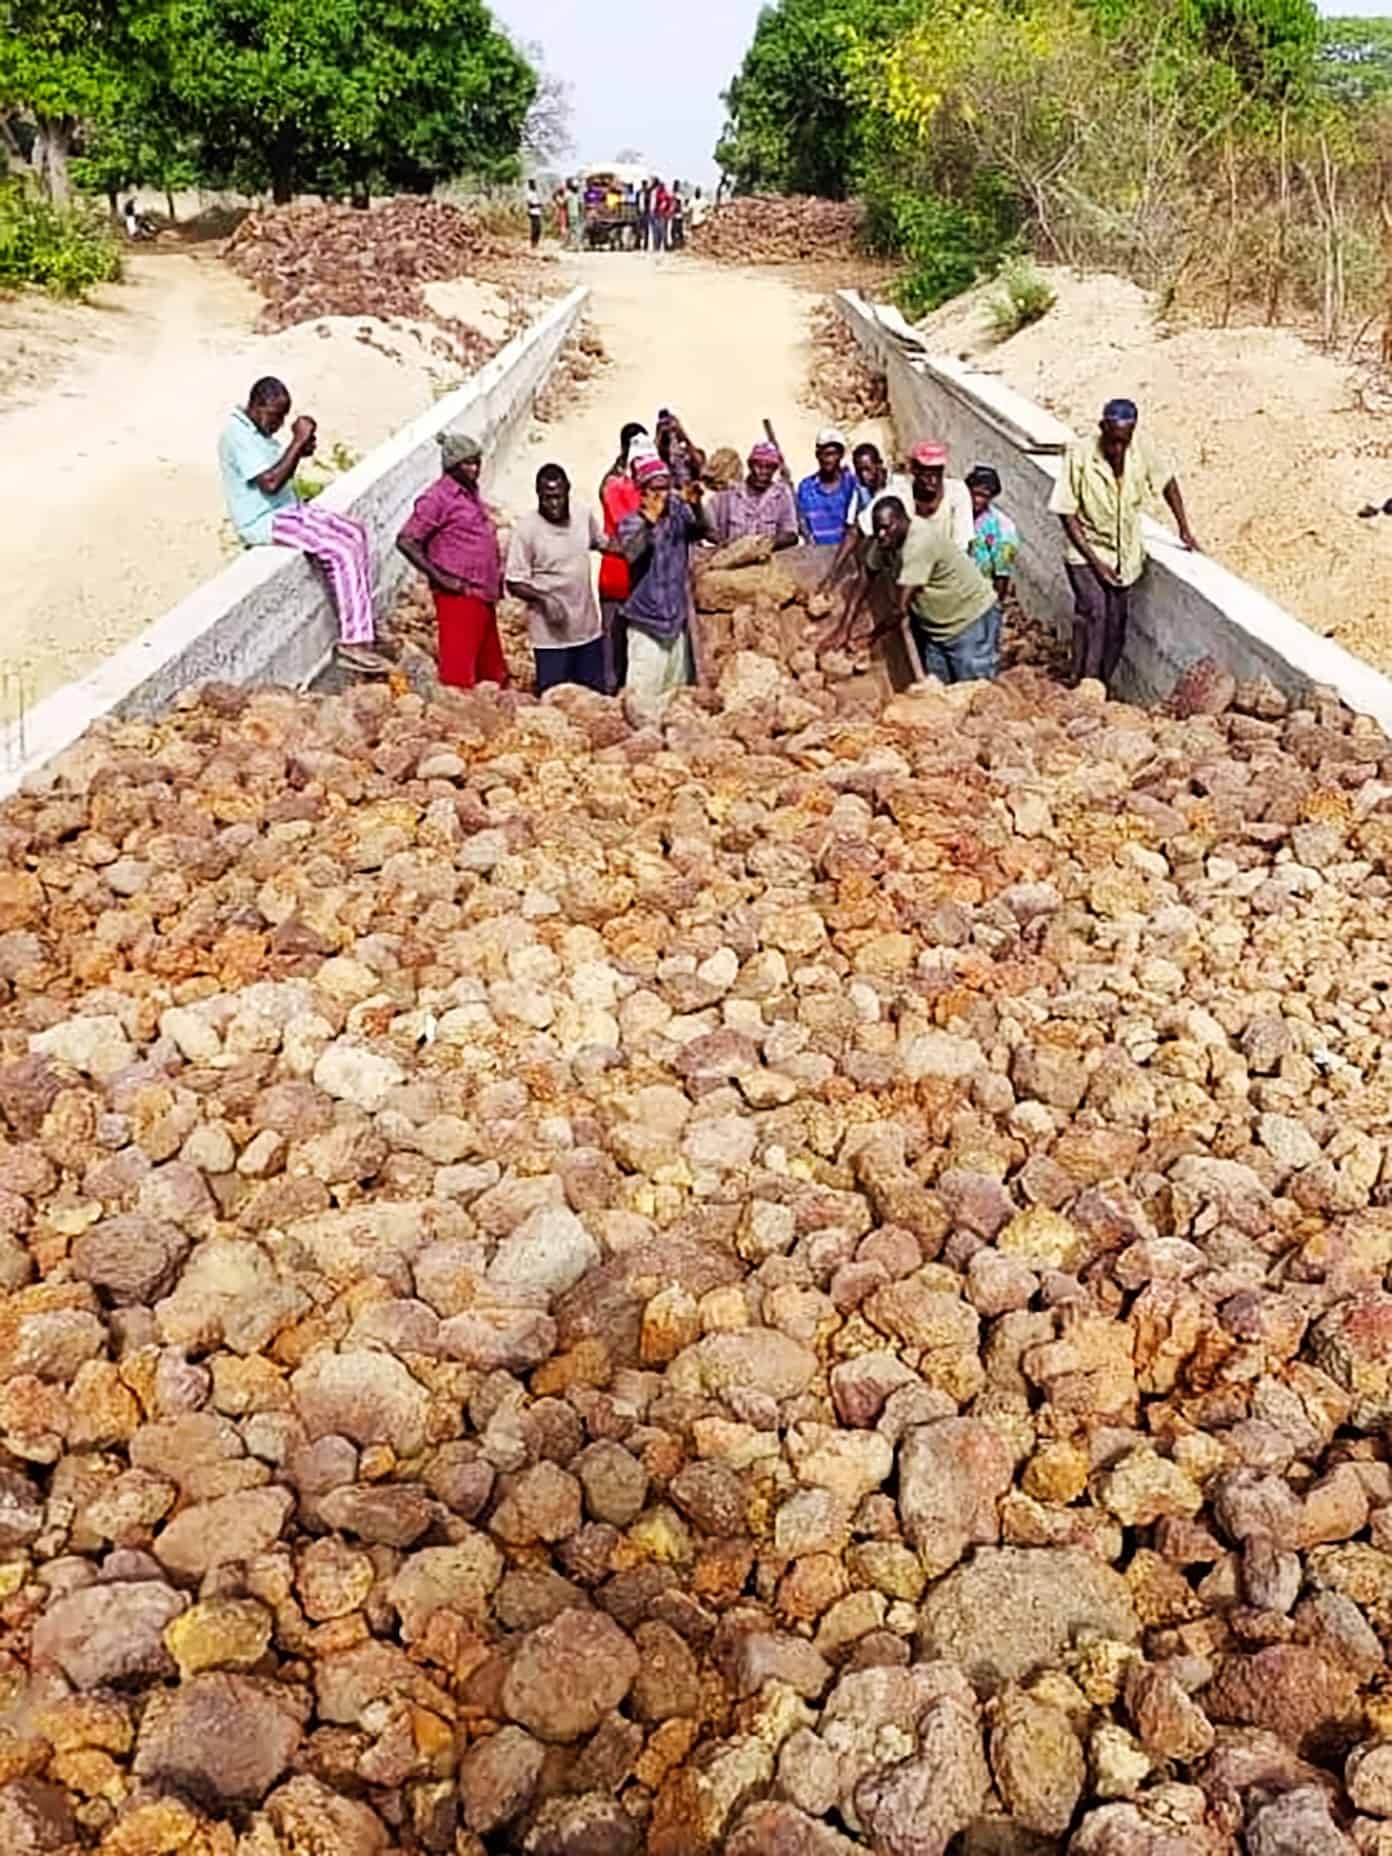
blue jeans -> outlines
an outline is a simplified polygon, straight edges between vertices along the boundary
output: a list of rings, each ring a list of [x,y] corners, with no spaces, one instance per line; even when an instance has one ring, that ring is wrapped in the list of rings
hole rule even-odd
[[[999,604],[994,604],[984,615],[956,637],[948,641],[932,639],[920,619],[911,617],[911,628],[925,674],[936,677],[948,684],[977,680],[993,680],[998,672],[1003,613]]]
[[[551,688],[564,684],[572,684],[589,688],[601,694],[605,693],[606,672],[604,639],[599,638],[585,644],[566,647],[534,648],[537,694],[541,695]]]

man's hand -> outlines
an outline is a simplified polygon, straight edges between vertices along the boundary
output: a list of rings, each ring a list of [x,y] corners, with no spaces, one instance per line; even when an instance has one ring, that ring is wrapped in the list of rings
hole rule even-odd
[[[313,443],[317,433],[317,423],[311,416],[299,415],[294,420],[292,426],[292,438],[303,447]]]
[[[661,519],[666,510],[669,491],[662,489],[648,489],[643,491],[640,506],[640,513],[649,524],[654,524]]]
[[[446,570],[436,569],[433,574],[433,583],[437,590],[447,595],[459,595],[465,592],[465,583],[459,576]]]
[[[684,485],[681,491],[682,500],[690,506],[698,506],[701,502],[704,490],[704,486],[699,478],[693,478]]]
[[[1092,563],[1092,571],[1103,586],[1112,589],[1121,589],[1124,583],[1118,571],[1112,568],[1102,561],[1095,559]]]

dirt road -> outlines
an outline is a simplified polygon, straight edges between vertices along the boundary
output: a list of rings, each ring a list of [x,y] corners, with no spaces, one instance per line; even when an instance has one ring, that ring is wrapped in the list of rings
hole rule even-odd
[[[731,444],[743,454],[762,434],[761,419],[771,417],[796,473],[811,469],[811,444],[821,419],[801,402],[810,363],[807,317],[814,296],[776,272],[732,270],[682,255],[595,253],[570,258],[567,268],[592,291],[590,316],[605,342],[611,365],[587,387],[577,405],[555,422],[539,427],[515,453],[493,487],[497,500],[509,510],[530,507],[537,466],[553,460],[567,467],[577,491],[592,497],[617,450],[619,428],[635,419],[652,428],[659,408],[670,405],[681,416],[693,440],[710,450]]]

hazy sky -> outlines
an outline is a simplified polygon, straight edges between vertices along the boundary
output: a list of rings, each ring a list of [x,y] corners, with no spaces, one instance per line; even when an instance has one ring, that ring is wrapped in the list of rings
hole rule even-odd
[[[719,96],[739,67],[754,31],[761,0],[706,0],[695,8],[620,3],[616,0],[493,0],[493,11],[515,37],[540,44],[547,68],[573,85],[576,144],[574,163],[609,160],[623,147],[638,148],[661,176],[712,184],[717,176],[712,155],[725,119]]]
[[[516,37],[540,44],[547,67],[573,86],[576,146],[571,164],[612,159],[621,147],[636,147],[661,176],[713,184],[717,174],[711,156],[725,119],[719,96],[739,67],[753,33],[762,0],[707,0],[693,11],[606,0],[493,0],[493,10]],[[1392,14],[1392,0],[1331,0],[1322,13]]]

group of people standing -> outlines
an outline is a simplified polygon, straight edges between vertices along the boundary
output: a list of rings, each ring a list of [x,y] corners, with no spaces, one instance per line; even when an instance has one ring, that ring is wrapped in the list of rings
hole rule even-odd
[[[914,671],[950,683],[996,676],[1004,614],[1019,551],[1019,532],[997,502],[1003,486],[994,467],[979,463],[961,479],[948,476],[948,448],[934,439],[914,444],[902,472],[891,471],[875,443],[849,445],[834,426],[817,433],[814,469],[795,486],[771,435],[719,473],[673,411],[663,408],[652,426],[627,423],[595,503],[576,499],[565,468],[549,462],[535,476],[536,503],[513,526],[504,555],[495,514],[482,494],[482,444],[465,433],[440,434],[441,476],[420,496],[396,539],[398,550],[430,585],[436,611],[440,680],[457,688],[509,680],[496,614],[505,591],[526,606],[538,692],[565,683],[653,698],[692,680],[693,550],[753,536],[768,537],[772,552],[811,542],[828,553],[823,588],[843,591],[840,613],[820,627],[819,650],[866,644],[897,630]],[[1061,522],[1074,609],[1071,676],[1112,682],[1125,648],[1131,596],[1146,564],[1141,515],[1147,499],[1164,497],[1185,547],[1197,550],[1174,469],[1138,436],[1135,403],[1117,398],[1104,406],[1097,437],[1069,448],[1049,505]],[[293,476],[318,441],[315,421],[301,414],[280,438],[292,406],[281,380],[259,380],[223,430],[220,455],[229,512],[244,543],[283,545],[315,558],[326,572],[340,621],[340,661],[359,674],[380,673],[389,666],[376,648],[370,547],[362,524],[296,496]]]
[[[570,251],[584,248],[588,213],[603,206],[613,213],[622,209],[631,226],[633,248],[658,252],[684,248],[688,226],[701,225],[709,209],[700,186],[692,190],[684,182],[676,180],[670,190],[662,179],[655,177],[640,183],[588,182],[573,177],[557,188],[551,199],[555,235]],[[545,208],[537,181],[528,180],[526,193],[530,240],[533,249],[540,245],[544,230]]]

